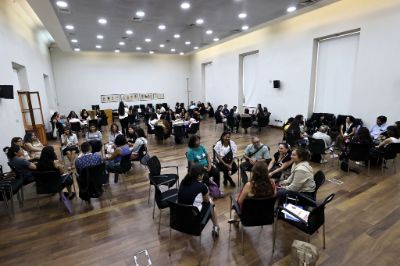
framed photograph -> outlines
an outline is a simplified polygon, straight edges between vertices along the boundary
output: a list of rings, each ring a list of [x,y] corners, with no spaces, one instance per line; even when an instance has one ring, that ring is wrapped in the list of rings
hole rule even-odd
[[[101,103],[108,103],[108,99],[106,95],[101,95]]]
[[[164,99],[164,93],[153,93],[153,99]]]
[[[140,101],[148,101],[153,99],[153,95],[152,93],[148,93],[146,94],[140,94]]]

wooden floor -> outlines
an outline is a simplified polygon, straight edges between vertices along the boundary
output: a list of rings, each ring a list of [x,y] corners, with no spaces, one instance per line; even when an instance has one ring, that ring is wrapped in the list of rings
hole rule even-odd
[[[111,208],[106,201],[93,200],[94,209],[90,210],[78,199],[73,201],[74,215],[66,214],[56,196],[50,200],[40,199],[40,207],[38,209],[34,185],[25,187],[25,204],[21,210],[15,200],[15,218],[10,222],[3,208],[0,209],[0,265],[134,265],[132,256],[139,251],[147,249],[154,265],[195,265],[200,261],[202,265],[287,265],[292,241],[297,239],[306,241],[307,236],[288,225],[282,223],[278,224],[277,247],[272,257],[272,227],[245,228],[245,255],[241,256],[240,234],[234,227],[230,234],[227,222],[229,215],[229,197],[216,201],[216,210],[221,228],[219,240],[213,241],[211,234],[211,223],[204,229],[200,247],[198,238],[189,236],[173,231],[172,257],[168,257],[169,223],[168,209],[162,213],[161,233],[157,234],[158,210],[154,221],[152,217],[152,204],[147,204],[147,194],[148,188],[147,171],[143,166],[135,165],[131,171],[125,183],[111,184],[112,202]],[[339,169],[337,162],[323,165],[327,178],[340,177],[344,184],[339,185],[328,181],[319,189],[318,198],[322,199],[332,192],[336,193],[336,198],[326,208],[326,250],[322,249],[322,230],[311,238],[311,242],[320,249],[319,265],[400,265],[397,258],[400,245],[400,177],[391,168],[383,174],[378,169],[372,169],[370,175],[366,176],[366,169],[361,169],[361,174],[345,174]],[[186,172],[185,148],[187,144],[175,145],[172,139],[168,140],[162,145],[157,145],[151,136],[149,150],[152,155],[157,155],[164,165],[178,165],[181,180]],[[222,129],[214,130],[213,120],[202,122],[201,131],[202,143],[209,151],[218,138]],[[275,152],[282,133],[279,129],[268,128],[262,130],[261,139]],[[238,145],[238,149],[242,155],[245,146],[250,142],[250,134],[235,134],[231,137]],[[234,189],[226,187],[225,194],[236,193]],[[313,164],[315,171],[320,169],[320,165]]]

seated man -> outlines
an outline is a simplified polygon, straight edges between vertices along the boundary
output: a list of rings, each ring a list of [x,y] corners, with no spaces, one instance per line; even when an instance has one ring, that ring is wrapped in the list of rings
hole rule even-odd
[[[254,164],[259,161],[265,161],[270,159],[270,155],[268,147],[260,142],[260,138],[253,136],[252,139],[252,144],[250,144],[246,147],[244,156],[243,157],[246,161],[242,162],[240,166],[240,170],[243,185],[247,183],[248,179],[246,172],[247,171],[251,171]]]
[[[100,165],[102,161],[101,155],[98,153],[92,153],[92,148],[89,142],[85,142],[81,144],[81,150],[82,154],[75,160],[75,166],[79,173],[79,170],[89,167],[94,167],[92,166]]]
[[[387,120],[387,117],[382,115],[378,117],[377,118],[376,124],[371,127],[370,132],[371,136],[374,140],[378,139],[378,138],[382,133],[386,132],[387,128],[388,125],[386,124]]]
[[[323,125],[319,127],[318,131],[313,134],[312,137],[312,138],[317,139],[322,139],[324,141],[325,145],[325,149],[329,149],[329,146],[330,148],[332,142],[331,138],[327,133],[328,126]]]

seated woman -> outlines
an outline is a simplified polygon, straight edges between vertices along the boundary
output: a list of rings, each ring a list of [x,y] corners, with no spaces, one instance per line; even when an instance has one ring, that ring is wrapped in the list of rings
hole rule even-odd
[[[189,168],[196,164],[200,164],[206,171],[207,175],[204,179],[204,183],[209,186],[209,178],[213,176],[213,180],[219,188],[220,184],[220,180],[219,171],[212,165],[212,161],[206,150],[203,145],[200,144],[200,137],[196,135],[190,137],[188,144],[188,147],[186,155],[189,162]]]
[[[102,147],[102,133],[98,130],[97,129],[95,124],[91,124],[87,133],[86,131],[86,139],[92,147],[92,152],[100,152]]]
[[[274,197],[276,194],[276,189],[274,181],[269,178],[268,169],[268,165],[264,162],[258,161],[260,162],[256,162],[252,169],[252,177],[249,182],[246,183],[241,191],[237,200],[237,201],[241,207],[245,199],[250,198],[265,198]]]
[[[43,145],[37,137],[35,132],[27,132],[25,136],[24,137],[24,146],[25,150],[29,153],[30,158],[35,159],[39,159],[39,158],[44,147]]]
[[[68,160],[69,160],[70,164],[67,169],[69,170],[75,167],[74,165],[74,161],[76,157],[76,156],[79,152],[78,144],[78,140],[76,134],[72,133],[71,132],[70,128],[66,127],[65,126],[64,131],[64,132],[61,136],[61,141],[62,147],[61,145],[62,152],[62,156],[67,156]]]
[[[160,118],[156,123],[155,125],[157,126],[161,126],[163,128],[163,132],[165,136],[170,136],[171,132],[171,128],[170,124],[165,118],[165,114],[162,114],[160,117]]]
[[[370,134],[369,129],[365,127],[360,127],[358,131],[356,132],[355,136],[351,139],[350,143],[354,143],[363,144],[367,145],[371,147],[373,146],[373,141]],[[339,160],[346,162],[348,161],[348,159],[350,151],[349,145],[346,145],[339,156]],[[344,169],[348,167],[341,167]]]
[[[389,126],[387,129],[387,138],[380,142],[379,145],[377,145],[374,147],[378,149],[382,148],[386,148],[389,144],[394,143],[400,143],[400,138],[399,140],[400,134],[400,133],[396,126]]]
[[[304,117],[301,115],[297,115],[291,123],[286,132],[286,140],[290,146],[300,145],[303,146],[307,144],[307,140],[306,139],[308,135],[305,131],[304,121]]]
[[[133,160],[140,158],[139,157],[139,152],[142,146],[148,144],[144,130],[141,128],[137,128],[136,131],[137,138],[136,139],[133,145],[133,146],[130,147],[132,153],[131,158]]]
[[[127,143],[125,136],[121,134],[116,137],[114,143],[116,147],[114,151],[110,156],[106,156],[106,170],[113,173],[118,172],[120,169],[120,163],[123,157],[127,155],[131,154],[131,152]],[[114,183],[118,183],[118,175],[115,175],[114,179]]]
[[[24,149],[24,143],[22,138],[18,137],[13,137],[11,141],[11,146],[19,146],[21,149],[22,154],[23,152],[23,158],[27,160],[31,160],[31,156],[30,158],[28,151]]]
[[[278,147],[278,151],[275,153],[270,162],[268,167],[269,177],[277,181],[281,180],[282,173],[286,170],[292,165],[293,161],[291,157],[291,151],[289,145],[286,143],[279,143]]]
[[[36,170],[36,165],[29,161],[23,158],[23,151],[21,147],[16,145],[12,145],[14,146],[4,148],[3,151],[6,152],[9,163],[11,167],[15,169],[17,173],[23,180],[24,185],[34,182],[34,178],[32,174],[31,170]]]
[[[345,121],[340,127],[340,133],[337,139],[337,144],[339,148],[343,149],[345,145],[349,143],[351,139],[355,134],[357,126],[356,126],[354,122],[355,120],[353,116],[347,116]]]
[[[310,155],[309,151],[303,148],[295,148],[292,153],[291,156],[293,163],[290,176],[285,180],[280,182],[278,188],[278,198],[281,205],[286,200],[286,195],[290,195],[292,193],[300,193],[312,198],[314,194],[316,186],[314,179],[313,170],[309,163]]]
[[[58,160],[53,147],[51,146],[47,146],[43,148],[40,158],[37,164],[37,170],[40,171],[57,171],[60,173],[60,177],[62,186],[62,188],[67,188],[68,193],[65,193],[65,196],[69,198],[70,200],[74,198],[75,194],[71,189],[72,183],[73,185],[73,180],[71,174],[65,173],[64,172],[64,168],[62,164]]]
[[[71,111],[68,116],[67,119],[69,123],[73,123],[80,122],[78,115],[74,112],[76,111]]]
[[[134,144],[137,137],[135,130],[135,128],[131,123],[130,125],[129,123],[128,128],[126,136],[127,142],[130,147],[132,147]]]
[[[114,150],[115,147],[114,142],[117,136],[122,134],[119,130],[119,128],[117,124],[113,123],[110,127],[110,131],[108,141],[109,142],[105,144],[105,148],[106,152],[107,153],[111,154]]]
[[[179,188],[178,195],[178,203],[188,205],[192,205],[198,208],[200,212],[201,220],[203,219],[210,205],[215,206],[209,196],[209,192],[207,186],[203,182],[202,183],[205,171],[203,166],[199,164],[193,164],[189,172],[182,181]],[[212,209],[211,214],[211,219],[213,223],[213,229],[212,234],[218,237],[220,228],[219,227],[216,214],[213,207]]]
[[[216,158],[218,163],[217,166],[219,170],[223,172],[223,177],[224,179],[223,184],[226,186],[229,180],[230,185],[234,187],[236,186],[235,182],[233,181],[231,176],[237,172],[238,168],[237,164],[233,161],[237,151],[237,146],[234,141],[230,139],[231,134],[227,131],[222,133],[219,141],[215,144],[214,149]]]
[[[81,113],[80,113],[82,121],[83,120],[87,120],[89,118],[89,114],[86,109],[82,109]]]

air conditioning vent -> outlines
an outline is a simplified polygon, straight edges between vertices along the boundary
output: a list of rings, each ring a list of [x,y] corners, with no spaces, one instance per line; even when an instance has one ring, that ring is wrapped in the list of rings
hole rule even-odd
[[[58,8],[58,12],[60,13],[67,14],[71,14],[71,13],[70,9],[66,8]]]

